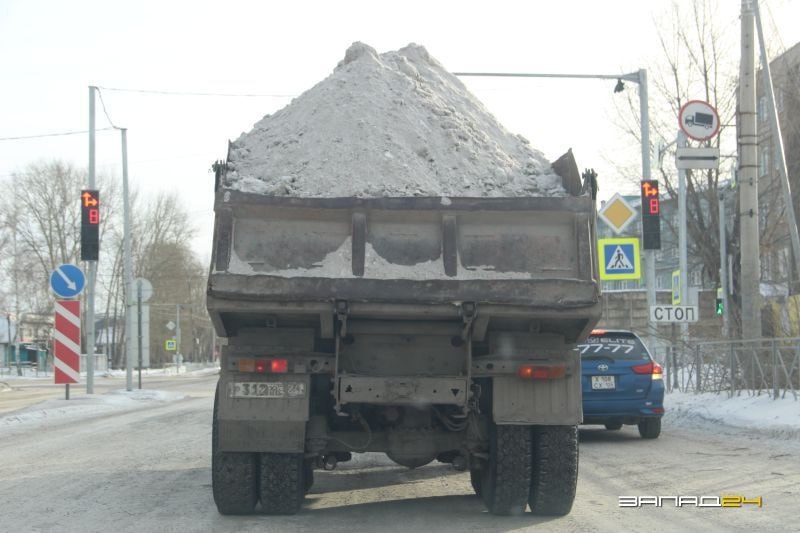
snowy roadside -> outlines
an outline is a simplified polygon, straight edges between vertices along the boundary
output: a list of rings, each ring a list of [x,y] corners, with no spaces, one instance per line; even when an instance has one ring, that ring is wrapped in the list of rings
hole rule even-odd
[[[74,394],[68,401],[62,397],[48,399],[34,403],[24,408],[0,415],[0,432],[25,431],[47,428],[54,425],[99,417],[153,407],[182,400],[189,397],[185,392],[150,389],[125,390],[125,371],[113,371],[102,374],[104,378],[119,379],[122,388],[99,394]],[[31,375],[27,376],[5,375],[0,380],[0,403],[6,395],[14,394],[12,389],[24,384],[52,383],[53,377]],[[176,376],[174,369],[148,371],[147,377],[198,378],[219,374],[219,367],[212,367],[195,370],[183,370]],[[82,381],[86,382],[84,373]]]
[[[711,428],[715,430],[745,432],[759,436],[791,440],[800,439],[800,400],[795,400],[791,393],[784,398],[773,400],[770,394],[762,394],[758,396],[751,396],[744,394],[730,398],[725,394],[704,393],[698,394],[675,391],[666,395],[664,401],[666,412],[664,420],[668,424],[673,426],[697,428]]]

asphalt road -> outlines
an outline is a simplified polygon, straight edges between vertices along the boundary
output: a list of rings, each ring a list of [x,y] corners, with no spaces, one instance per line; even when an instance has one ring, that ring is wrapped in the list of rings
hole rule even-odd
[[[718,427],[673,427],[667,418],[661,438],[654,441],[641,441],[634,427],[612,432],[592,426],[581,430],[579,488],[572,514],[562,518],[490,516],[470,487],[468,475],[437,463],[414,470],[398,467],[379,454],[362,455],[332,472],[316,471],[316,481],[300,514],[293,516],[224,517],[218,514],[211,495],[210,456],[211,413],[216,376],[186,377],[151,380],[147,386],[186,393],[186,399],[79,421],[51,421],[42,429],[0,432],[0,531],[114,532],[139,531],[417,531],[799,531],[800,523],[797,513],[800,497],[800,445]],[[694,496],[739,495],[762,498],[763,507],[727,508],[663,507],[619,508],[619,496]],[[0,405],[14,398],[15,390],[0,394]]]

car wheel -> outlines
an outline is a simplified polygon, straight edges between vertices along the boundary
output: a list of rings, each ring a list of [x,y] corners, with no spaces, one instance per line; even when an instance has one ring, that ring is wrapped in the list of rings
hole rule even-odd
[[[605,425],[605,429],[613,431],[620,430],[623,424],[620,422],[615,422],[611,423],[606,423]]]
[[[641,437],[645,439],[654,439],[659,437],[661,430],[661,418],[647,418],[641,420],[638,424],[638,429]]]

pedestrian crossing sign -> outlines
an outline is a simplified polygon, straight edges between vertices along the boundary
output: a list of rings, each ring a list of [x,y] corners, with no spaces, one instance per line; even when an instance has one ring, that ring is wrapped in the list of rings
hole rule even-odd
[[[639,238],[609,238],[598,240],[599,270],[601,280],[637,280],[641,278],[641,268]]]

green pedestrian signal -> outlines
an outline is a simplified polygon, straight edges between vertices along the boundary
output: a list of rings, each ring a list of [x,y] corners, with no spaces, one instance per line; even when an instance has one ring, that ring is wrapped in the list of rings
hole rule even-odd
[[[724,306],[723,305],[722,290],[720,287],[718,290],[717,288],[716,301],[716,307],[715,307],[717,316],[718,315],[723,315]]]

